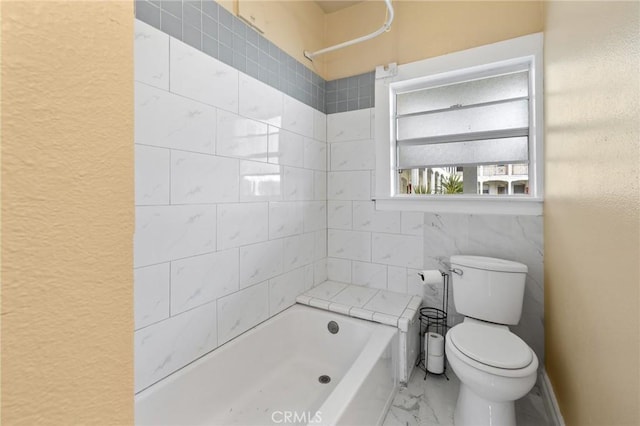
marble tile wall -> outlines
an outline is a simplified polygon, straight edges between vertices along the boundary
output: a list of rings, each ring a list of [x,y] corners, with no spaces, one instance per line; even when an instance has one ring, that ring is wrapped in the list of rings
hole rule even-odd
[[[327,115],[327,137],[329,153],[327,192],[328,252],[327,269],[328,279],[422,296],[425,306],[442,307],[442,286],[423,286],[416,273],[422,269],[443,269],[441,262],[454,254],[465,254],[491,256],[519,261],[529,266],[522,317],[519,325],[511,328],[534,349],[542,362],[544,354],[543,293],[543,232],[541,216],[480,215],[456,214],[430,214],[406,211],[377,211],[371,198],[373,191],[374,151],[373,108]],[[462,319],[455,311],[450,293],[450,325],[454,325]]]
[[[526,264],[528,269],[522,315],[519,325],[509,327],[533,348],[540,361],[544,361],[544,301],[543,242],[543,216],[477,215],[447,214],[425,214],[424,237],[424,269],[437,269],[442,261],[455,254],[467,254],[502,258],[516,261]],[[441,291],[433,287],[425,286],[423,298],[431,303],[441,303]],[[451,324],[459,323],[462,319],[455,311],[452,295],[450,297],[449,312],[452,317]],[[417,282],[413,282],[414,291],[418,291],[422,286]]]
[[[401,212],[377,211],[371,198],[373,191],[373,172],[375,165],[375,152],[373,128],[373,108],[327,115],[327,136],[329,152],[329,168],[327,186],[328,258],[328,278],[333,280],[404,293],[409,293],[409,287],[423,263],[423,233],[424,214],[415,212]]]
[[[137,20],[135,39],[135,176],[136,222],[134,246],[135,289],[135,389],[140,391],[294,303],[296,296],[326,279],[326,170],[327,164],[326,115],[149,25]]]

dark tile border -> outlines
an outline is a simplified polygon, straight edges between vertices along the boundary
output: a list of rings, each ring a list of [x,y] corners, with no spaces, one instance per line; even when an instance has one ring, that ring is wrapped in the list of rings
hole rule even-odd
[[[329,114],[374,107],[374,91],[375,71],[363,74],[326,82],[325,105],[327,114]]]
[[[135,14],[136,18],[249,75],[326,114],[374,107],[374,72],[371,72],[327,82],[318,75],[257,32],[243,21],[230,13],[213,0],[135,0]]]

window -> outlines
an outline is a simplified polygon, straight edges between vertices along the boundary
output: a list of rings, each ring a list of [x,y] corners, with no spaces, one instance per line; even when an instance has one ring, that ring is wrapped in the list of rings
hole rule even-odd
[[[522,209],[541,212],[542,182],[542,106],[541,68],[542,34],[523,37],[398,67],[397,76],[376,79],[376,138],[377,144],[376,173],[376,204],[389,205],[389,201],[415,202],[410,209],[432,211],[437,210],[460,211],[460,202],[446,206],[450,200],[464,200],[468,211],[477,211],[478,202],[484,203],[484,211],[502,213]],[[393,209],[404,208],[396,205]]]
[[[510,174],[513,163],[528,169],[529,157],[529,73],[525,63],[517,68],[496,69],[491,76],[462,75],[465,80],[443,84],[437,81],[433,82],[418,83],[417,87],[406,86],[402,89],[392,88],[394,115],[392,124],[395,129],[396,168],[403,179],[398,184],[397,193],[422,195],[437,194],[445,195],[468,194],[483,194],[482,187],[477,184],[491,180],[499,190],[488,193],[514,195]],[[436,169],[446,184],[437,188],[428,184],[429,176]],[[528,181],[528,170],[524,176],[517,179]],[[404,180],[408,181],[410,185],[404,185]]]

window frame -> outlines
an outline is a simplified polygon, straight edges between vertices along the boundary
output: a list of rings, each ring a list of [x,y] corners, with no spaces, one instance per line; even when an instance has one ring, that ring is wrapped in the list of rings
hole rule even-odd
[[[543,197],[543,85],[543,33],[529,35],[407,64],[398,66],[395,75],[390,76],[380,66],[376,72],[375,91],[375,135],[376,147],[375,196],[376,208],[380,210],[406,210],[436,212],[542,215]],[[433,85],[459,81],[506,69],[522,69],[523,65],[528,68],[530,75],[530,98],[529,155],[530,195],[513,197],[478,195],[430,195],[425,197],[408,194],[397,194],[396,175],[395,114],[395,90],[409,87]]]

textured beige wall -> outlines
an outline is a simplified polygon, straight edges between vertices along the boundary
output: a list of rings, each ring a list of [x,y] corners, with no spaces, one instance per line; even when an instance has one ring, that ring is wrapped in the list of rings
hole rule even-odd
[[[391,31],[367,42],[316,57],[312,63],[303,56],[303,50],[314,51],[368,34],[380,28],[385,20],[386,8],[382,0],[370,0],[326,15],[314,1],[217,0],[224,7],[236,15],[240,9],[246,17],[252,14],[263,23],[261,27],[266,38],[326,79],[331,80],[371,71],[378,65],[394,62],[402,64],[524,35],[542,31],[542,1],[432,1],[394,0],[395,17]]]
[[[640,118],[640,2],[569,2],[559,1],[546,4],[545,23],[545,112],[546,126],[545,275],[545,296],[546,366],[567,425],[640,425],[640,328],[639,299],[640,219],[639,178],[640,156],[639,128]]]
[[[395,11],[395,18],[390,31],[374,39],[326,55],[324,76],[329,80],[354,75],[373,70],[375,66],[395,62],[402,64],[542,31],[542,1],[416,1],[394,0],[393,4]],[[327,46],[332,45],[370,33],[381,27],[385,19],[386,6],[379,0],[370,0],[325,16],[325,41]]]
[[[2,425],[75,424],[124,425],[133,423],[133,272],[132,268],[133,196],[133,1],[101,2],[56,1],[52,2],[2,1],[2,87],[2,227],[1,248],[2,264],[1,421]]]

